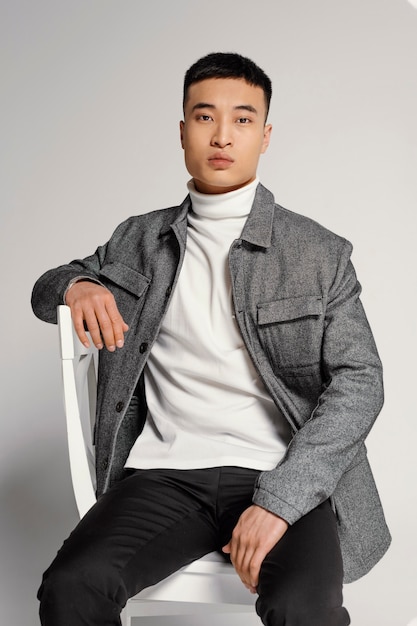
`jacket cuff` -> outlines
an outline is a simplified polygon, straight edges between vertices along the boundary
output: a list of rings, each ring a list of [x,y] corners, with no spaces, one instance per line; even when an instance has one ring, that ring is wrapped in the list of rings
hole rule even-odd
[[[257,485],[255,488],[253,496],[253,503],[277,515],[286,521],[290,525],[292,525],[302,517],[302,513],[293,507],[293,506],[277,497],[276,495],[269,492]]]

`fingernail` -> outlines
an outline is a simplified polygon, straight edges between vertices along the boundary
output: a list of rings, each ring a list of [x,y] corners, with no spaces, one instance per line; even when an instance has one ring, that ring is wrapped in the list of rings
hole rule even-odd
[[[98,343],[100,344],[97,344],[97,349],[100,350],[103,348],[103,344],[102,343]]]
[[[118,340],[116,343],[116,344],[118,348],[122,348],[124,344],[123,340]]]
[[[114,352],[116,348],[115,349],[115,345],[112,345],[108,347],[108,349],[110,352]]]

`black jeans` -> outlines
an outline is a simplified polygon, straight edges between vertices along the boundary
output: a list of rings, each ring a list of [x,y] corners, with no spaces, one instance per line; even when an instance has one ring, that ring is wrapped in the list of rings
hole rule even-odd
[[[120,612],[128,599],[142,589],[159,581],[183,566],[211,551],[218,550],[228,542],[240,514],[251,504],[254,485],[258,471],[234,467],[192,470],[139,470],[130,472],[98,501],[76,527],[45,574],[39,593],[41,622],[43,626],[120,626]],[[342,564],[335,517],[329,503],[325,502],[289,528],[285,535],[266,557],[261,568],[256,609],[263,623],[269,626],[346,626],[350,623],[348,612],[342,607]]]

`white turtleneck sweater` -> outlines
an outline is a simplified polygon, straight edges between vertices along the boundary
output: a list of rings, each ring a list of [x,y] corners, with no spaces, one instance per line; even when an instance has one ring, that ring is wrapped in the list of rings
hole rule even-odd
[[[251,361],[234,318],[228,260],[228,253],[232,242],[240,236],[254,200],[258,179],[242,188],[225,194],[208,195],[197,192],[192,181],[187,184],[193,206],[188,215],[187,245],[181,273],[158,337],[151,351],[145,371],[145,385],[148,408],[148,416],[142,433],[134,445],[126,463],[129,468],[168,468],[187,469],[231,465],[264,470],[273,469],[284,454],[290,435],[288,426],[268,394]]]

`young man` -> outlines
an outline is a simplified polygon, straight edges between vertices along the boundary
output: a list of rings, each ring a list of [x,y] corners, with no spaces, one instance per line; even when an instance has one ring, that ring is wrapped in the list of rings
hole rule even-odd
[[[351,244],[312,221],[281,208],[257,179],[257,163],[270,142],[271,126],[266,123],[271,92],[271,81],[252,61],[236,54],[215,53],[198,60],[186,73],[184,87],[184,120],[179,124],[186,165],[192,179],[183,205],[130,218],[119,226],[109,241],[91,256],[51,270],[40,278],[33,291],[33,310],[43,321],[56,322],[56,305],[68,303],[80,340],[86,342],[85,323],[100,354],[96,436],[98,501],[70,536],[45,574],[39,594],[43,626],[118,625],[120,611],[129,597],[211,550],[222,550],[231,560],[244,585],[258,595],[256,607],[264,625],[346,626],[350,619],[342,603],[342,583],[362,576],[384,555],[390,540],[363,443],[382,405],[381,363],[359,298],[360,288],[350,261]]]

